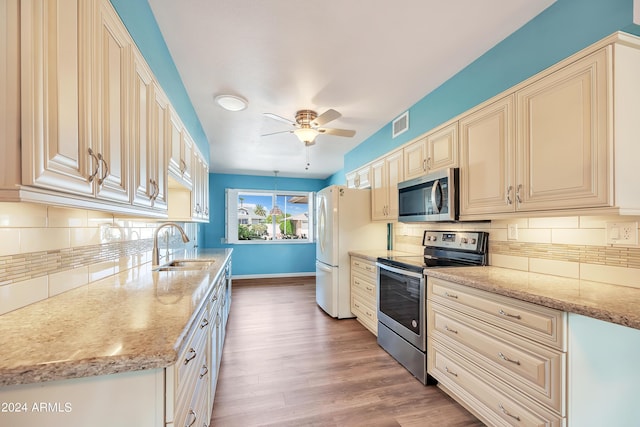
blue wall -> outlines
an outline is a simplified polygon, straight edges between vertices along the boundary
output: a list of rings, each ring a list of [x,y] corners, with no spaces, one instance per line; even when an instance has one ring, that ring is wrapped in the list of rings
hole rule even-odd
[[[225,244],[220,242],[225,236],[225,192],[226,188],[247,189],[274,190],[276,182],[273,177],[221,174],[209,174],[211,216],[210,223],[204,225],[204,246],[208,248],[234,247],[233,258],[233,276],[258,275],[270,275],[304,273],[315,273],[315,243],[269,244]],[[326,180],[315,179],[277,178],[277,189],[287,191],[318,191],[325,187]]]
[[[410,120],[410,129],[396,139],[391,139],[391,122],[346,154],[344,161],[344,171],[349,172],[405,143],[490,98],[593,43],[620,29],[640,36],[640,26],[632,24],[633,10],[633,0],[557,0],[554,4],[457,74],[409,108]],[[338,173],[328,179],[333,182],[341,181]]]
[[[147,0],[110,0],[155,76],[193,139],[208,162],[209,152],[209,143],[198,118],[158,26]]]

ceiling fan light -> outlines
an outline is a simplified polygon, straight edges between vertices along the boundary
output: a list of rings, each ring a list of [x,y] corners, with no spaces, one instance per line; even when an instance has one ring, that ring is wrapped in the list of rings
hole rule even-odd
[[[240,96],[226,94],[222,94],[215,97],[214,99],[217,104],[224,109],[230,111],[240,111],[245,109],[248,105],[248,101]]]
[[[310,128],[299,128],[294,131],[294,134],[298,137],[300,141],[305,143],[307,145],[311,145],[314,141],[317,135],[318,135],[318,131],[314,129]]]

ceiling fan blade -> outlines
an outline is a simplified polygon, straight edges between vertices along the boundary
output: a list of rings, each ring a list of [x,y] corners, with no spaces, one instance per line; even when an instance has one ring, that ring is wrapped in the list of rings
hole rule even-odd
[[[347,137],[352,137],[356,134],[355,130],[338,129],[332,128],[321,128],[316,130],[320,133],[327,134],[338,136]]]
[[[297,124],[291,120],[288,119],[278,115],[271,113],[263,113],[263,115],[272,119],[282,122],[286,123],[292,126],[297,127]]]
[[[331,109],[329,109],[323,113],[311,122],[311,125],[315,127],[316,126],[321,126],[340,117],[341,117],[341,115],[338,111]]]
[[[261,137],[268,136],[277,134],[288,133],[292,133],[295,131],[291,130],[284,130],[286,131],[282,131],[274,132],[260,135],[263,136]]]

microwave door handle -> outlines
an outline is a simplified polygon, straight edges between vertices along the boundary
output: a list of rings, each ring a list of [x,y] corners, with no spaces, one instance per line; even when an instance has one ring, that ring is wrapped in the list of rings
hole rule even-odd
[[[431,205],[433,209],[434,213],[439,214],[440,212],[441,206],[437,205],[436,192],[440,189],[441,183],[440,185],[440,180],[436,180],[433,184],[431,194]]]

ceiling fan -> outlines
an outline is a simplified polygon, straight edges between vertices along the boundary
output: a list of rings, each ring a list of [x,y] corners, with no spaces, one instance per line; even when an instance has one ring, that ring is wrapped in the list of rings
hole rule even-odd
[[[354,130],[339,129],[322,127],[323,125],[342,116],[338,111],[330,109],[319,115],[314,110],[300,110],[296,112],[295,122],[281,116],[271,113],[264,113],[265,116],[288,124],[296,129],[263,134],[262,136],[266,136],[283,133],[294,133],[307,147],[315,144],[315,138],[320,134],[326,134],[347,137],[352,137],[356,134]]]

